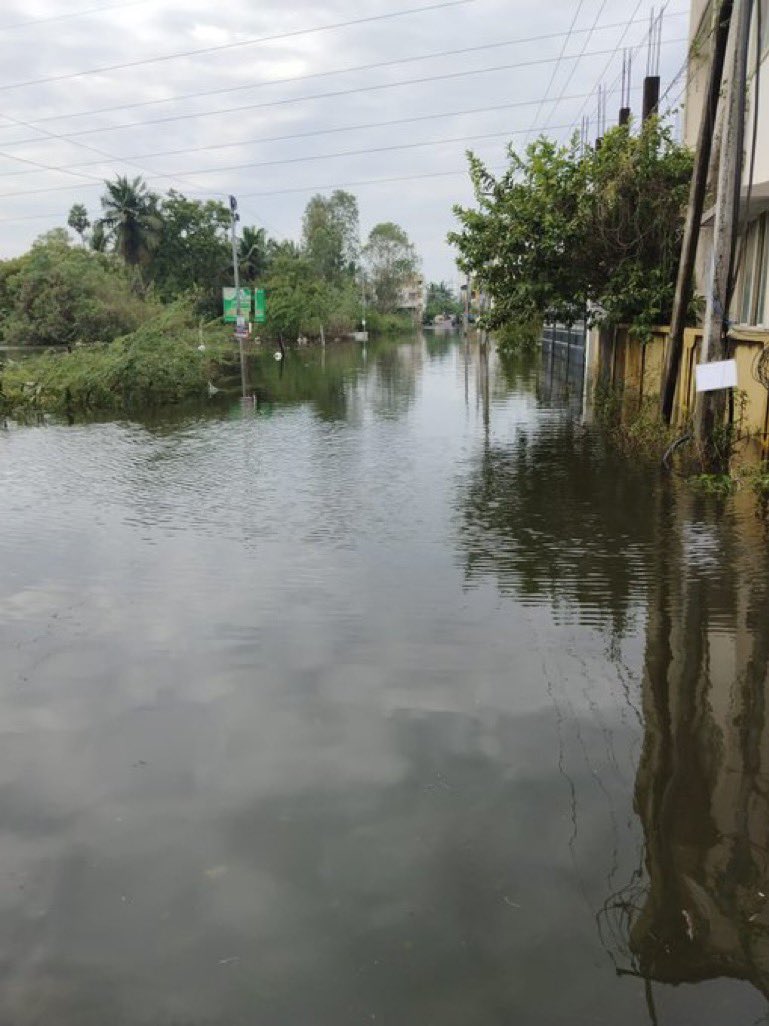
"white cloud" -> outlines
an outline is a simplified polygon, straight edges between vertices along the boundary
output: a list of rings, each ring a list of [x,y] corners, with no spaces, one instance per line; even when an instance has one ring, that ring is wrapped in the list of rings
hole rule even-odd
[[[64,219],[71,203],[80,200],[97,209],[99,187],[54,169],[78,161],[80,174],[98,176],[119,172],[181,175],[151,180],[155,188],[177,187],[191,192],[271,193],[242,200],[244,217],[267,225],[270,231],[291,237],[298,233],[303,207],[315,187],[393,178],[414,180],[356,186],[365,226],[389,219],[402,223],[417,243],[429,277],[452,277],[453,260],[444,238],[451,225],[451,205],[472,199],[466,176],[443,174],[464,168],[467,145],[494,164],[503,161],[504,137],[464,141],[467,137],[508,131],[518,143],[535,120],[541,125],[570,125],[595,108],[594,93],[600,79],[610,86],[621,68],[621,51],[573,60],[582,51],[614,51],[636,5],[634,0],[614,0],[589,37],[601,0],[586,1],[560,64],[554,68],[564,36],[533,41],[531,37],[566,31],[574,17],[572,0],[556,0],[546,5],[489,0],[275,40],[56,81],[6,88],[11,84],[311,28],[404,10],[417,0],[370,0],[355,8],[340,0],[319,3],[235,0],[220,11],[202,0],[158,0],[120,4],[83,17],[68,17],[90,7],[86,0],[29,5],[19,0],[5,0],[2,23],[8,26],[40,18],[58,18],[0,32],[5,57],[0,91],[3,112],[23,124],[0,123],[0,257],[22,251],[39,232]],[[344,71],[362,65],[523,39],[531,41],[364,71]],[[685,53],[683,42],[663,45],[663,85],[678,69]],[[229,87],[233,91],[102,113],[79,113]],[[624,45],[642,41],[647,28],[648,4],[625,35]],[[665,40],[686,36],[686,17],[667,17]],[[440,113],[452,116],[372,128],[358,126]],[[181,172],[254,163],[263,166],[184,176]],[[640,87],[645,55],[643,48],[636,59],[635,87]],[[36,170],[13,157],[50,164],[52,171]],[[264,137],[304,133],[304,138],[261,142]],[[422,148],[382,149],[422,141],[434,143]],[[364,155],[331,157],[335,152],[373,149]],[[505,108],[462,116],[458,112],[493,106]],[[537,102],[550,83],[549,100],[539,111]],[[447,77],[400,86],[396,83],[443,75]],[[297,82],[273,81],[317,74],[323,76]],[[172,149],[188,152],[155,158],[151,154]],[[345,129],[324,135],[309,134],[325,129]]]

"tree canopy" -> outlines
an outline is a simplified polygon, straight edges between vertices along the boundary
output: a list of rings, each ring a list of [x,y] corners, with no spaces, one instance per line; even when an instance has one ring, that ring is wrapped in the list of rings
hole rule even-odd
[[[592,322],[628,323],[643,336],[653,324],[664,323],[670,316],[692,164],[691,152],[674,141],[669,128],[656,118],[650,118],[636,135],[626,125],[607,132],[600,147],[581,147],[576,139],[564,147],[542,137],[530,145],[523,157],[509,150],[509,168],[497,179],[475,155],[468,155],[477,205],[473,208],[454,207],[461,228],[448,237],[459,251],[459,267],[472,275],[494,302],[488,320],[492,327],[539,317],[572,322],[587,313]]]
[[[156,311],[156,307],[136,295],[131,278],[122,264],[113,256],[99,254],[79,246],[73,246],[65,230],[58,229],[39,239],[23,257],[0,264],[0,311],[3,315],[2,336],[10,344],[50,345],[107,341],[132,331]]]
[[[157,207],[159,198],[147,189],[146,183],[139,177],[131,180],[124,176],[118,176],[114,182],[105,182],[106,192],[101,201],[103,213],[101,220],[108,235],[114,242],[115,249],[128,265],[137,266],[148,262],[160,239],[162,223]]]
[[[328,281],[339,281],[345,276],[354,275],[359,257],[359,213],[356,197],[342,190],[336,190],[328,198],[316,194],[308,203],[304,213],[302,231],[302,244],[306,255],[318,276]]]
[[[401,290],[417,274],[419,263],[415,249],[404,229],[392,222],[384,222],[373,226],[363,252],[369,282],[372,286],[377,309],[384,313],[390,313],[398,308]]]
[[[119,176],[105,183],[100,212],[90,212],[82,202],[72,205],[66,220],[82,244],[77,247],[64,227],[44,236],[22,257],[0,262],[0,335],[15,342],[45,344],[104,341],[134,330],[144,317],[156,317],[159,306],[181,302],[193,318],[218,318],[222,309],[221,288],[233,283],[231,236],[232,218],[230,207],[219,201],[192,199],[173,189],[161,195],[151,190],[143,179]],[[313,195],[304,212],[301,243],[269,237],[264,227],[241,225],[236,249],[242,285],[268,288],[267,322],[261,330],[265,335],[290,339],[301,334],[318,336],[321,326],[330,338],[358,328],[363,315],[358,202],[352,194],[338,189],[327,196]],[[395,309],[400,284],[416,265],[415,253],[404,231],[394,225],[378,225],[369,238],[368,256],[375,271],[375,288],[382,309]],[[380,319],[380,325],[395,326],[395,319]],[[369,310],[369,322],[377,316]]]

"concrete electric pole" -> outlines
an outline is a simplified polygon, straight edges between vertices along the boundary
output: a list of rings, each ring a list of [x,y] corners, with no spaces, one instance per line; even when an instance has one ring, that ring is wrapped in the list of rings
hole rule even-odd
[[[701,363],[723,360],[733,260],[734,241],[739,213],[739,204],[742,179],[748,48],[752,7],[752,0],[734,0],[729,39],[730,63],[729,87],[725,114],[716,192],[713,248],[707,292],[707,301],[702,343]],[[706,470],[722,472],[725,454],[718,451],[717,432],[724,422],[726,407],[726,390],[719,390],[698,393],[695,414],[695,435],[702,452]]]
[[[236,335],[238,339],[241,371],[242,397],[246,397],[246,376],[245,357],[243,341],[244,327],[245,322],[243,317],[239,274],[238,246],[237,233],[237,222],[239,218],[237,210],[237,199],[231,194],[229,198],[231,215],[231,239],[236,307]]]

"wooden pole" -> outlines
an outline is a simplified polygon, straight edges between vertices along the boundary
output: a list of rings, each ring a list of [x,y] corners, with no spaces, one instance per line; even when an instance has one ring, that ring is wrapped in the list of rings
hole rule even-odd
[[[715,207],[714,235],[701,354],[702,362],[722,359],[724,334],[727,326],[727,304],[730,286],[734,234],[737,222],[742,171],[748,47],[752,0],[735,0],[729,40],[732,57],[727,109],[724,122]],[[728,454],[718,450],[716,430],[723,425],[726,407],[726,390],[699,393],[695,413],[695,436],[701,448],[705,470],[723,471]]]
[[[722,0],[718,14],[707,92],[700,125],[676,286],[662,392],[662,416],[667,423],[671,423],[677,380],[681,363],[684,330],[691,297],[694,268],[699,238],[718,108],[730,22],[732,16],[733,0]]]

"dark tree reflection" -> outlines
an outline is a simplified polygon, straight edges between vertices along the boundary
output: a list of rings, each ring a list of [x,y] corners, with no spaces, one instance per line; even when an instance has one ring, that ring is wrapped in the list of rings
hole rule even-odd
[[[520,431],[513,445],[490,444],[479,456],[460,494],[460,545],[469,582],[491,575],[501,590],[533,602],[546,602],[587,622],[610,620],[616,633],[623,633],[631,605],[641,603],[650,547],[653,539],[652,506],[648,476],[619,466],[616,456],[572,420],[558,420],[546,431]]]
[[[659,565],[650,594],[643,696],[645,731],[635,790],[636,808],[644,830],[647,885],[633,914],[628,939],[635,970],[648,979],[670,983],[693,982],[721,976],[748,980],[769,997],[769,728],[766,697],[769,660],[769,581],[761,540],[750,538],[750,519],[743,520],[738,528],[726,517],[711,527],[719,559],[717,573],[687,541],[694,522],[668,504],[659,508]]]

